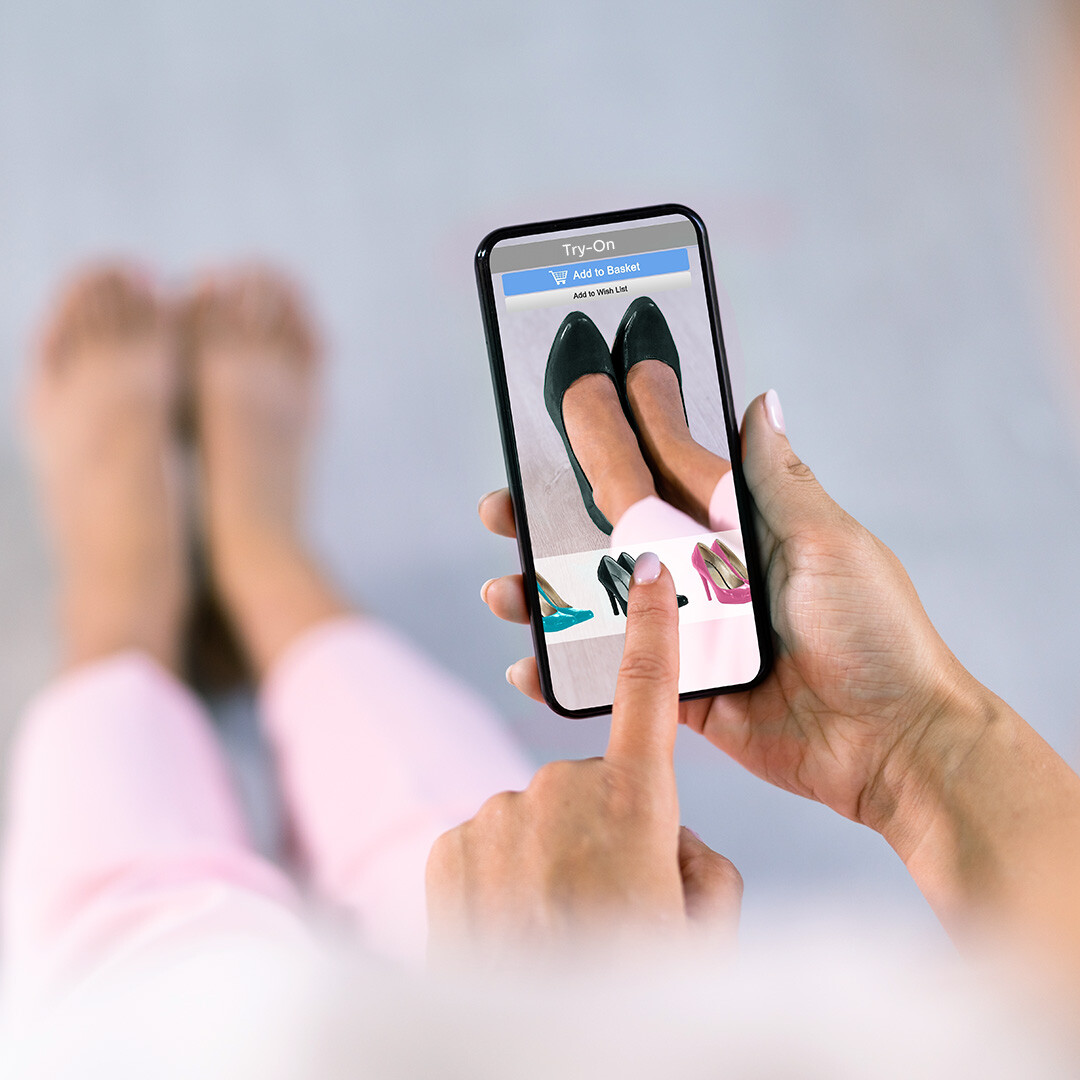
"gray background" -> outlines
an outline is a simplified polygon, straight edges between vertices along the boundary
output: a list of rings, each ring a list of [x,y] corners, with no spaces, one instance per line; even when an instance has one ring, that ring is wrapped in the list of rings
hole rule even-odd
[[[1045,284],[1031,211],[1026,75],[1042,5],[1034,0],[702,2],[547,5],[218,0],[77,3],[70,0],[0,1],[0,403],[9,419],[0,435],[0,702],[5,726],[49,668],[45,565],[17,450],[15,407],[27,336],[58,276],[85,257],[123,251],[153,262],[180,281],[202,262],[261,254],[279,261],[308,283],[333,347],[311,507],[312,536],[352,596],[396,621],[495,702],[538,759],[599,750],[602,723],[569,724],[522,700],[502,682],[503,667],[526,649],[525,631],[495,623],[476,597],[481,581],[515,566],[513,546],[483,535],[473,509],[479,493],[502,482],[502,465],[470,262],[477,241],[498,224],[661,201],[685,201],[705,217],[744,359],[735,387],[740,402],[771,385],[780,391],[794,445],[840,502],[886,540],[906,563],[930,613],[960,658],[1076,762],[1080,578],[1075,552],[1080,470],[1060,350],[1044,309]],[[689,736],[679,748],[684,818],[744,870],[749,932],[772,906],[828,903],[855,911],[894,907],[917,925],[932,923],[894,855],[870,832],[751,778]]]

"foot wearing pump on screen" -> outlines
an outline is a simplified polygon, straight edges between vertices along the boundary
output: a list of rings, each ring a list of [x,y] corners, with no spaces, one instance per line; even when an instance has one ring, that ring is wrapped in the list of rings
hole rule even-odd
[[[256,671],[263,673],[292,640],[317,623],[346,613],[346,607],[305,550],[299,526],[306,459],[315,406],[320,353],[312,319],[292,284],[270,270],[256,268],[206,278],[187,306],[184,321],[187,347],[193,366],[205,520],[212,574]]]
[[[592,496],[597,507],[612,525],[616,524],[629,507],[640,500],[656,493],[654,482],[632,429],[626,418],[614,383],[605,374],[591,373],[578,378],[568,389],[562,399],[563,418],[568,438],[582,470],[592,487]]]
[[[571,459],[585,476],[577,477],[587,509],[602,531],[610,532],[630,506],[656,493],[706,527],[710,523],[710,503],[720,481],[730,470],[730,463],[696,443],[689,431],[679,373],[678,352],[662,313],[649,297],[639,297],[626,311],[611,353],[592,322],[581,313],[573,313],[563,322],[549,356],[544,394],[560,398],[556,426],[562,425]],[[575,368],[587,370],[559,394],[560,377]]]
[[[646,359],[633,365],[626,375],[626,396],[639,433],[641,449],[656,479],[661,496],[703,524],[708,524],[710,501],[718,483],[732,469],[729,462],[708,450],[693,439],[686,421],[682,394],[676,374],[670,366],[657,359]]]
[[[188,601],[182,465],[173,434],[181,384],[171,314],[145,275],[125,266],[108,266],[89,270],[72,281],[49,316],[33,361],[27,405],[29,436],[41,497],[58,566],[59,600],[64,665],[71,668],[131,648],[144,650],[170,669],[178,665],[180,633]]]
[[[574,382],[563,397],[563,414],[568,440],[591,486],[595,505],[614,526],[628,508],[642,499],[658,494],[708,528],[710,501],[719,481],[731,470],[730,463],[694,441],[686,422],[679,383],[671,367],[657,360],[644,360],[633,365],[627,377],[627,396],[639,431],[636,436],[628,420],[613,382],[603,374],[587,374]]]

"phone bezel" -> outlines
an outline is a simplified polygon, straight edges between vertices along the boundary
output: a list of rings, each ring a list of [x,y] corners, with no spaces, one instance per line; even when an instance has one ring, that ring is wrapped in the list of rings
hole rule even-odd
[[[508,226],[491,231],[478,245],[474,262],[509,488],[515,515],[518,548],[527,598],[536,595],[536,577],[498,320],[497,304],[490,269],[490,255],[495,244],[507,239],[623,223],[645,218],[678,215],[687,218],[694,227],[697,237],[737,502],[743,536],[761,664],[754,678],[744,683],[681,693],[680,701],[745,691],[759,684],[771,671],[773,659],[771,620],[756,534],[752,497],[746,485],[741,462],[741,441],[734,410],[707,232],[701,217],[685,205],[671,203]],[[573,720],[608,714],[613,704],[582,709],[567,709],[556,698],[552,684],[546,637],[538,605],[530,602],[530,623],[542,691],[547,705],[559,715]]]

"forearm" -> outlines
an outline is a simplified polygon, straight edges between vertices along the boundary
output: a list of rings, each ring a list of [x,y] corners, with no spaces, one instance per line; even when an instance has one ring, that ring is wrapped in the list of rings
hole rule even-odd
[[[892,765],[895,809],[882,833],[903,859],[917,884],[954,938],[962,943],[988,935],[1050,955],[1080,979],[1080,779],[1020,716],[968,676],[950,692]]]

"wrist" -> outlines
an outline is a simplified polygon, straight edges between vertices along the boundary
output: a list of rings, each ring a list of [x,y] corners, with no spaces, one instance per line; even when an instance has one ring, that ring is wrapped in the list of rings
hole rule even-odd
[[[933,907],[944,917],[962,905],[975,848],[985,852],[992,834],[995,803],[1014,785],[1008,776],[1024,755],[1016,751],[1030,737],[1042,742],[1015,712],[958,665],[958,670],[938,687],[890,751],[881,768],[872,803],[875,809],[868,821],[896,851]],[[1024,784],[1022,774],[1014,782]]]
[[[1042,955],[1064,957],[1074,971],[1080,971],[1080,935],[1075,916],[1080,900],[1080,780],[1067,764],[1007,705],[966,673],[915,723],[884,765],[882,787],[892,805],[880,831],[904,862],[920,890],[953,935],[965,938],[988,930],[1037,947]]]

